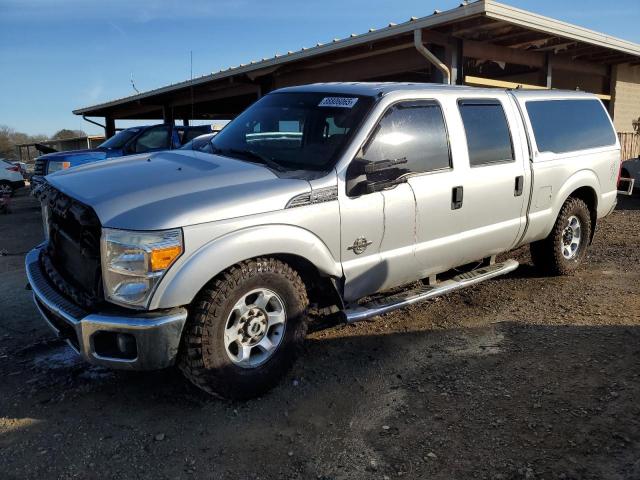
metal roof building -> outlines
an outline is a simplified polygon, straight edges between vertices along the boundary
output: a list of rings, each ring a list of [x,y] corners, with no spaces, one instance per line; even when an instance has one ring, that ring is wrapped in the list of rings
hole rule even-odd
[[[271,58],[253,61],[190,80],[100,104],[75,110],[75,114],[91,117],[104,117],[107,137],[114,133],[116,119],[162,119],[166,121],[198,119],[231,119],[265,93],[281,87],[327,81],[383,81],[432,82],[503,87],[580,89],[598,94],[606,103],[620,132],[633,132],[632,122],[640,115],[640,45],[490,0],[481,0],[420,18],[413,18],[401,24],[390,24],[384,28],[277,55]]]

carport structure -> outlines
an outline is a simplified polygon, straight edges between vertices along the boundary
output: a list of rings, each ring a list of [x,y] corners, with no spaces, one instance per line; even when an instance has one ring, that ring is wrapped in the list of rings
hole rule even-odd
[[[489,0],[481,0],[431,15],[345,38],[229,68],[212,74],[93,106],[77,109],[73,113],[87,117],[104,117],[107,137],[115,132],[115,119],[162,119],[166,122],[181,120],[187,124],[190,119],[231,119],[262,95],[280,87],[319,82],[342,81],[378,81],[437,82],[502,87],[581,89],[598,94],[605,102],[614,118],[618,131],[633,131],[632,122],[640,113],[640,45]]]

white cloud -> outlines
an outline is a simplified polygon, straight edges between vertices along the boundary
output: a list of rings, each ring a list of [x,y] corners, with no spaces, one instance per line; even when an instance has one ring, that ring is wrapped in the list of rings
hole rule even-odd
[[[88,104],[100,100],[105,90],[102,82],[98,81],[91,85],[87,88],[82,91],[80,97],[80,101]]]

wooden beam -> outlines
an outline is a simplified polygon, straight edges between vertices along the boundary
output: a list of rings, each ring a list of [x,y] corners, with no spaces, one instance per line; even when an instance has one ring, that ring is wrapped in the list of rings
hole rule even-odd
[[[584,47],[578,48],[572,51],[571,54],[573,58],[578,58],[582,56],[590,54],[592,52],[598,52],[602,50],[602,47],[590,46],[586,46]]]
[[[383,54],[376,57],[363,58],[344,64],[334,64],[316,69],[300,69],[278,72],[274,77],[274,88],[318,82],[343,81],[365,81],[369,79],[388,76],[406,74],[419,71],[432,71],[431,65],[414,49],[409,49]]]
[[[555,51],[558,49],[565,49],[563,48],[576,44],[577,46],[577,41],[571,41],[567,42],[562,42],[556,43],[552,45],[546,45],[537,49],[537,51],[551,51],[549,50]]]
[[[537,68],[543,68],[545,65],[545,55],[541,53],[514,49],[502,46],[469,40],[463,40],[464,55],[469,58],[499,61],[520,65],[524,65]]]
[[[302,69],[312,69],[323,68],[331,65],[349,62],[393,52],[415,48],[413,42],[408,42],[396,46],[379,49],[374,48],[367,52],[343,57],[337,57],[333,60],[311,64]]]
[[[518,27],[512,27],[512,32],[503,34],[495,36],[491,38],[492,43],[497,43],[503,41],[509,40],[520,37],[525,34],[531,32],[524,31]]]
[[[507,23],[499,21],[489,21],[484,17],[479,18],[481,19],[477,19],[473,25],[467,26],[463,24],[463,28],[454,28],[450,31],[452,36],[461,36],[472,32],[483,33],[494,30],[502,28],[509,25]]]
[[[538,85],[526,84],[487,78],[481,77],[469,76],[465,76],[465,84],[469,85],[478,86],[490,87],[497,88],[514,89],[519,88],[525,89],[544,90],[548,87]]]
[[[194,104],[224,99],[245,95],[254,94],[258,94],[259,89],[257,84],[235,84],[233,85],[228,85],[228,89],[213,91],[206,93],[201,92],[194,96]],[[179,107],[191,104],[191,96],[189,92],[186,92],[179,96],[174,96],[171,100],[169,104],[172,107]]]
[[[613,51],[608,52],[604,52],[597,54],[591,55],[583,60],[588,61],[599,62],[612,59],[618,59],[635,58],[630,55],[625,53],[621,53]]]
[[[543,86],[506,81],[472,76],[465,76],[465,84],[475,86],[479,86],[496,88],[513,89],[518,88],[536,90],[548,90],[548,88]],[[603,100],[611,100],[611,95],[603,94],[593,94]]]
[[[604,59],[600,62],[607,64],[607,65],[620,64],[628,63],[636,57],[635,57],[628,55],[618,55],[620,56],[616,56],[606,59]]]
[[[605,77],[609,75],[608,67],[605,65],[578,60],[574,60],[570,55],[552,55],[550,58],[552,68],[569,71],[594,75]]]
[[[536,50],[538,49],[537,46],[539,44],[541,45],[548,41],[553,39],[555,37],[543,36],[539,36],[535,37],[533,36],[528,40],[524,40],[517,43],[508,43],[504,45],[510,48],[517,49],[530,46],[532,45],[536,46]]]

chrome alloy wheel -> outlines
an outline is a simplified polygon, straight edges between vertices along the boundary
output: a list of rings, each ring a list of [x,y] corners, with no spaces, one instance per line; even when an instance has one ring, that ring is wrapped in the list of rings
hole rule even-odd
[[[582,233],[580,220],[575,216],[571,216],[568,220],[567,224],[563,231],[562,238],[562,253],[565,259],[574,259],[578,252],[580,245]]]
[[[265,288],[259,288],[244,294],[231,310],[225,326],[224,341],[226,352],[232,362],[237,365],[244,368],[254,368],[266,362],[273,354],[283,340],[286,323],[286,314],[284,304],[281,298],[273,291]]]

